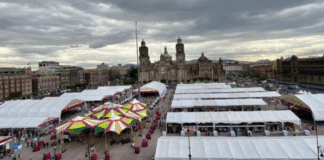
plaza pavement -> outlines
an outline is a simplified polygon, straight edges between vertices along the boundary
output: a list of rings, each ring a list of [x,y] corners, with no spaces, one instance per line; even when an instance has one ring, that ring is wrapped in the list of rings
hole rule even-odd
[[[119,136],[115,134],[109,137],[107,133],[107,138],[108,150],[110,154],[112,160],[150,160],[154,156],[156,148],[157,140],[161,135],[161,131],[158,126],[151,137],[152,139],[148,141],[148,147],[145,148],[141,147],[142,137],[148,132],[148,128],[143,131],[143,135],[140,137],[136,135],[135,138],[135,146],[140,146],[140,153],[135,155],[134,150],[131,146],[132,143],[124,144],[125,145],[119,144],[110,146],[110,141],[113,139],[128,138],[132,137],[131,133],[127,134],[122,134]],[[81,145],[81,143],[76,141],[72,141],[64,144],[64,146],[68,150],[62,154],[64,160],[86,160],[90,158],[85,156],[86,151],[87,153],[86,145]],[[31,158],[34,160],[42,160],[43,153],[50,152],[53,157],[53,148],[48,148],[42,149],[38,152],[32,152],[31,146],[30,148],[23,147],[22,151],[15,152],[16,157],[20,152],[22,156],[22,160],[27,160]],[[158,109],[162,113],[170,110],[170,98],[174,92],[174,89],[170,89],[164,101],[161,102],[148,112],[152,115],[148,118],[152,121],[155,116],[155,111]],[[98,160],[101,160],[101,158],[104,158],[104,148],[105,144],[104,142],[104,138],[98,137],[100,138],[94,137],[92,138],[99,143],[95,144],[96,152],[98,155]],[[283,109],[288,109],[284,106],[278,106],[270,105],[269,108],[270,110]],[[318,135],[324,135],[324,125],[318,125]],[[51,136],[47,136],[42,139],[46,142],[53,142],[48,138]],[[149,99],[144,98],[144,101],[151,103],[154,99],[147,98]],[[311,135],[316,135],[315,130],[311,130]],[[177,134],[169,134],[169,136],[180,136]],[[161,118],[161,122],[164,123],[165,119]],[[3,160],[12,160],[7,157]],[[305,122],[302,120],[302,128]],[[57,152],[59,149],[59,144],[57,147]],[[306,122],[309,125],[313,125],[307,122]],[[22,143],[24,146],[25,144],[23,141]],[[11,148],[13,143],[11,142]]]

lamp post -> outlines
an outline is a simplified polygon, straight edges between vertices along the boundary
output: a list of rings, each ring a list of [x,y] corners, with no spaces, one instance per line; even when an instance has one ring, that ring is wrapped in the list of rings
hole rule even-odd
[[[317,149],[318,159],[319,160],[320,160],[319,147],[318,142],[318,138],[317,125],[316,121],[314,116],[313,115],[314,121],[314,122],[316,133]]]
[[[138,92],[139,98],[138,96],[140,102],[141,100],[140,85],[140,79],[139,81],[140,75],[140,71],[139,70],[140,68],[139,63],[138,48],[137,33],[137,21],[135,21],[136,29],[136,45],[137,59],[137,66],[138,78],[137,76],[138,80],[137,79],[138,83]]]
[[[190,142],[189,131],[189,127],[187,130],[188,134],[188,138],[189,146],[189,156],[188,154],[189,160],[191,160],[191,153]]]

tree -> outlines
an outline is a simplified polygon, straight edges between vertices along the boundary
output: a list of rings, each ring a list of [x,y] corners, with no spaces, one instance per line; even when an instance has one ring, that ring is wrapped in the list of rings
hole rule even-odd
[[[138,76],[137,67],[132,66],[129,70],[128,73],[128,77],[129,77],[134,80],[137,80]]]
[[[166,83],[166,79],[161,79],[160,83],[161,82],[162,83]]]
[[[10,93],[10,95],[9,95],[11,99],[15,99],[19,98],[22,94],[22,92],[12,92],[14,93]]]

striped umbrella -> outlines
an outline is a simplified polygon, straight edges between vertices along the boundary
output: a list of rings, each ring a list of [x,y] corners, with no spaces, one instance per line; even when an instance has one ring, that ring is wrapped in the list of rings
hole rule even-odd
[[[130,124],[135,120],[121,116],[116,116],[109,119],[104,120],[104,122],[103,122],[96,127],[95,132],[96,133],[98,133],[102,131],[107,132],[111,132],[109,131],[116,132],[118,134],[120,134],[124,129],[129,128],[130,128]]]
[[[123,107],[131,111],[136,112],[144,110],[147,110],[147,104],[145,103],[143,103],[135,99],[133,101]]]
[[[57,127],[56,128],[57,132],[66,132],[70,131],[76,134],[78,134],[83,130],[86,128],[93,128],[97,126],[98,125],[103,122],[102,120],[98,120],[92,119],[88,117],[84,117],[78,116],[77,117]]]

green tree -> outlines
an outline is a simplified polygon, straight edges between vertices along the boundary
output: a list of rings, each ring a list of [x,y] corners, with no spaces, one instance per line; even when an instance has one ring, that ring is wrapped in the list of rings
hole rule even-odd
[[[10,95],[9,95],[11,99],[15,99],[19,98],[22,94],[22,92],[12,92],[14,93],[10,93]]]
[[[132,66],[129,70],[128,73],[128,77],[129,77],[134,80],[137,80],[138,76],[137,67]]]

